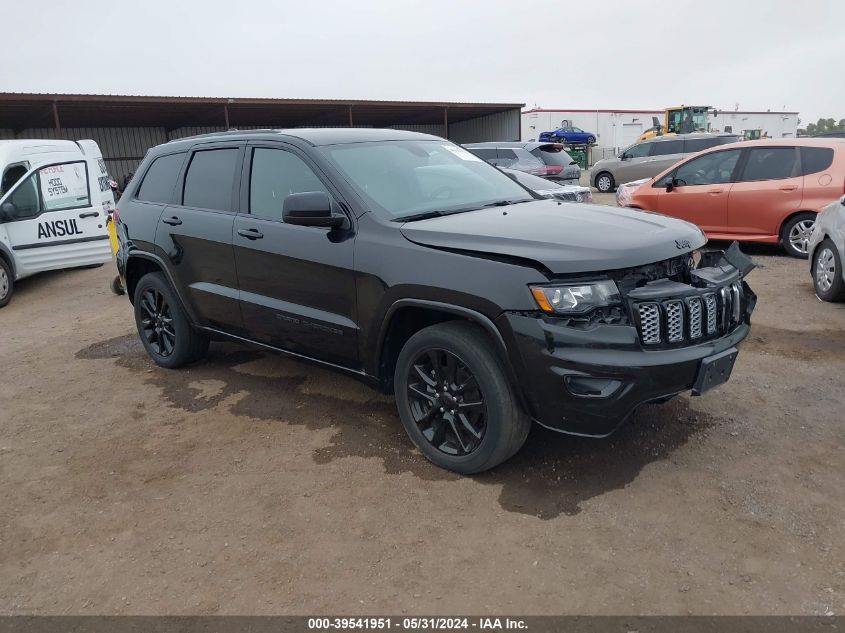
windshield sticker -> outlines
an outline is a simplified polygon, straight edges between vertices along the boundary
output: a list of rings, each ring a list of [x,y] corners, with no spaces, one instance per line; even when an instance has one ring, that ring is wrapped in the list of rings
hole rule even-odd
[[[442,147],[446,150],[450,152],[463,160],[468,161],[473,161],[482,162],[480,158],[479,158],[470,152],[458,146],[452,145],[443,144]]]

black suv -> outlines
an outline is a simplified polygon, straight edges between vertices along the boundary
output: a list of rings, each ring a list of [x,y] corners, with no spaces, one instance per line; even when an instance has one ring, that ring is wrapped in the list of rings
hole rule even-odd
[[[351,129],[297,129],[223,133],[168,142],[149,151],[117,207],[118,265],[145,349],[157,364],[172,369],[203,357],[212,338],[243,341],[350,373],[395,396],[402,425],[425,456],[438,465],[462,473],[479,472],[499,464],[520,450],[533,421],[555,430],[595,437],[608,436],[638,406],[691,390],[695,395],[728,379],[740,341],[747,336],[755,297],[742,279],[754,265],[735,248],[692,256],[705,242],[703,232],[685,221],[639,211],[542,199],[463,148],[435,136],[392,130]]]

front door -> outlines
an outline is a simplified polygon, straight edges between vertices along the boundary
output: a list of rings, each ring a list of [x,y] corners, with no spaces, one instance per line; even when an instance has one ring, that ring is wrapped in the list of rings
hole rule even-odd
[[[242,326],[232,241],[232,235],[237,199],[236,183],[244,146],[236,144],[221,145],[204,145],[192,152],[188,160],[184,178],[178,182],[175,203],[167,206],[161,213],[155,235],[156,244],[168,259],[175,283],[181,296],[191,303],[200,325],[212,327],[240,335]],[[141,194],[145,185],[142,181]]]
[[[338,230],[290,225],[282,222],[282,207],[285,197],[294,193],[321,191],[328,193],[340,210],[336,195],[317,174],[315,167],[291,148],[278,144],[248,147],[243,180],[248,189],[242,192],[242,212],[235,220],[234,245],[244,323],[250,337],[273,346],[348,367],[358,366],[355,281],[353,270],[354,235],[350,229]]]
[[[709,153],[693,158],[682,164],[672,173],[660,180],[673,183],[670,191],[661,191],[658,198],[658,211],[662,213],[694,223],[707,233],[718,233],[723,232],[727,224],[729,196],[741,153],[740,149],[735,149]]]
[[[648,172],[648,164],[652,143],[639,143],[625,150],[615,170],[614,177],[617,185],[644,178]]]
[[[108,239],[104,211],[98,194],[95,201],[93,186],[98,186],[96,180],[92,181],[87,162],[82,160],[52,164],[32,170],[17,182],[0,200],[0,222],[5,223],[7,246],[14,252],[18,277],[42,271],[103,263],[111,259],[111,249]]]

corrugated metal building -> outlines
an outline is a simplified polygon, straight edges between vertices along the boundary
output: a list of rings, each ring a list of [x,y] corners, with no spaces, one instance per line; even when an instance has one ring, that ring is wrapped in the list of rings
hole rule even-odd
[[[607,109],[586,110],[582,109],[553,109],[533,108],[522,113],[521,130],[522,140],[536,139],[541,132],[555,130],[565,119],[573,125],[596,135],[597,142],[591,153],[592,163],[601,159],[617,155],[621,150],[635,142],[642,132],[653,126],[653,116],[662,120],[664,110]],[[743,131],[760,128],[773,138],[795,137],[797,133],[798,112],[771,112],[725,111],[719,110],[716,116],[709,119],[713,130],[726,131],[729,127],[732,132],[742,135]]]
[[[515,140],[520,139],[520,113],[525,104],[265,99],[0,93],[0,139],[33,138],[76,140],[86,138],[94,139],[100,146],[112,177],[121,182],[124,176],[134,170],[149,148],[176,138],[231,129],[318,127],[383,127],[423,132],[447,138],[457,143]]]

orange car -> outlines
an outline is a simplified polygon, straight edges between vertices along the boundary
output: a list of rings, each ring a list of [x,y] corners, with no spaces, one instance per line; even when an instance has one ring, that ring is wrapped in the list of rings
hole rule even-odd
[[[635,189],[627,206],[658,212],[695,223],[712,239],[780,243],[791,256],[806,258],[808,245],[817,213],[832,201],[839,199],[845,191],[845,139],[826,138],[771,139],[722,145],[696,154],[678,163]]]

